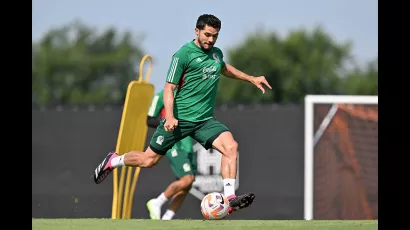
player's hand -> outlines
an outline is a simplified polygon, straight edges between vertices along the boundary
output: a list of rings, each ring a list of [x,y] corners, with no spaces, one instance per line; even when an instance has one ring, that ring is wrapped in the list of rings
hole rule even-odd
[[[261,93],[265,93],[265,89],[264,86],[268,87],[269,89],[273,89],[272,88],[269,84],[264,76],[261,76],[257,77],[253,77],[251,82],[263,92]]]
[[[172,132],[178,125],[178,120],[172,117],[173,118],[166,118],[166,123],[165,121],[164,128],[166,132],[170,131]]]

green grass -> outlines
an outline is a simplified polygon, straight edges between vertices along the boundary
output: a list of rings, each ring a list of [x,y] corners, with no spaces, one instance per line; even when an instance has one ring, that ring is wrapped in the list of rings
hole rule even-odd
[[[229,230],[249,229],[268,230],[336,230],[378,230],[378,220],[364,221],[313,221],[293,220],[289,221],[263,220],[222,220],[218,221],[200,220],[175,220],[169,221],[133,219],[129,220],[95,219],[32,219],[32,230],[107,230],[111,229],[126,230],[134,230],[141,229],[145,230],[156,229],[165,229],[186,230],[190,229]]]

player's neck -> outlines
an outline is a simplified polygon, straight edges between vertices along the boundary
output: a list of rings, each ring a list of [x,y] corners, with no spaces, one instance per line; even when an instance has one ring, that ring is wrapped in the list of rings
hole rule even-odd
[[[193,41],[197,47],[203,51],[205,53],[211,52],[209,51],[211,50],[206,50],[202,49],[202,48],[199,43],[197,38],[196,37]]]

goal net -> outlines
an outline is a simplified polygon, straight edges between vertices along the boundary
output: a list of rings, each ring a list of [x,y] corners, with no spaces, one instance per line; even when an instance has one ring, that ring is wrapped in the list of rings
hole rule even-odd
[[[305,220],[358,219],[378,219],[378,96],[341,96],[319,95],[308,95],[305,99],[305,179],[304,216]]]

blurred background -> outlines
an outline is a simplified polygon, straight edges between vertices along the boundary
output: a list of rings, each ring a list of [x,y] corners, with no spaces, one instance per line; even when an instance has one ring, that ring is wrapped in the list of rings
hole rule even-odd
[[[226,62],[251,75],[264,75],[274,89],[264,94],[247,83],[221,77],[215,115],[231,129],[240,145],[240,161],[237,193],[255,192],[257,199],[251,210],[237,213],[233,218],[242,219],[304,219],[304,181],[305,139],[313,137],[326,117],[331,119],[318,140],[314,153],[314,219],[376,219],[378,211],[377,201],[378,119],[377,102],[367,106],[359,102],[341,106],[329,116],[333,103],[313,105],[314,119],[308,120],[305,113],[305,95],[378,95],[378,2],[371,0],[328,1],[324,0],[250,1],[235,0],[196,2],[181,0],[168,1],[96,0],[81,1],[77,0],[32,0],[32,151],[33,161],[32,218],[111,218],[112,178],[100,185],[95,185],[91,178],[93,171],[107,153],[115,148],[127,86],[138,74],[140,61],[146,53],[153,57],[153,67],[150,80],[157,93],[163,86],[172,55],[180,47],[194,38],[195,23],[199,15],[206,13],[214,14],[223,22],[217,45],[224,53]],[[142,169],[134,195],[132,218],[149,218],[144,206],[148,199],[158,196],[173,178],[168,162],[164,159],[154,169]],[[189,195],[175,218],[202,218],[199,209],[200,199]],[[304,135],[305,122],[314,123],[314,134],[310,137]],[[153,131],[149,129],[147,142]]]

